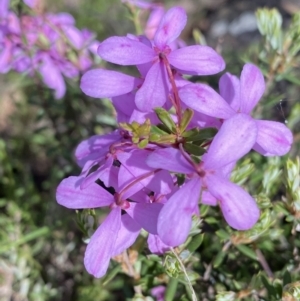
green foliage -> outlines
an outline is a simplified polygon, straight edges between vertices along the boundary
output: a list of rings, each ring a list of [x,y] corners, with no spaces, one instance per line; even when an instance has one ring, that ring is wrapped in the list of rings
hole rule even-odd
[[[12,73],[1,79],[0,117],[5,103],[10,103],[13,108],[0,122],[0,297],[6,300],[71,301],[131,301],[135,300],[154,301],[151,290],[159,285],[165,287],[165,300],[169,301],[207,300],[228,301],[235,300],[251,301],[300,300],[299,272],[300,258],[300,175],[299,142],[300,115],[299,90],[300,13],[295,14],[290,21],[290,26],[284,29],[281,14],[275,9],[264,8],[257,11],[258,28],[262,36],[261,42],[255,42],[242,52],[227,53],[228,69],[240,67],[242,61],[252,61],[265,72],[267,90],[261,104],[257,106],[252,117],[285,121],[295,134],[295,142],[292,150],[286,158],[266,158],[254,153],[237,164],[230,179],[253,194],[261,210],[261,215],[257,224],[249,231],[234,231],[226,224],[218,207],[200,206],[200,217],[194,216],[189,238],[184,244],[162,255],[150,254],[146,244],[147,236],[143,231],[135,244],[127,251],[113,259],[107,274],[103,279],[94,279],[87,274],[83,266],[85,243],[103,217],[104,212],[100,210],[83,210],[76,212],[59,207],[55,201],[55,188],[64,177],[80,172],[73,157],[74,148],[82,140],[94,134],[106,133],[117,125],[110,101],[90,99],[80,92],[77,84],[68,82],[67,96],[59,101],[53,100],[52,95],[39,80],[33,82],[27,77],[19,77]],[[212,128],[202,129],[189,127],[193,110],[185,110],[178,129],[167,110],[156,110],[162,124],[157,126],[151,125],[149,119],[144,123],[120,124],[124,129],[132,133],[134,143],[142,149],[151,141],[169,144],[181,143],[186,151],[196,156],[201,156],[217,132]],[[99,39],[115,34],[122,35],[132,31],[133,26],[128,22],[121,23],[126,10],[119,5],[119,1],[98,1],[88,0],[81,8],[70,8],[81,25],[97,31]],[[128,7],[127,12],[137,28],[142,14],[133,7]],[[198,44],[205,44],[205,40],[200,30],[194,30],[193,34]],[[185,175],[178,175],[177,182],[183,183]],[[12,1],[16,9],[19,1]],[[40,43],[47,42],[41,35]],[[56,2],[51,5],[58,6],[64,4]],[[105,63],[98,60],[102,68]],[[103,30],[110,27],[110,33]]]

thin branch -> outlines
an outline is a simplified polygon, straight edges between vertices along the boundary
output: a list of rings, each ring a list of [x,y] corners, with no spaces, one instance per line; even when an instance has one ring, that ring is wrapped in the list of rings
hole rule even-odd
[[[259,261],[264,270],[268,276],[268,277],[273,278],[274,278],[274,277],[273,273],[268,264],[263,254],[260,249],[256,249],[255,251]]]
[[[190,280],[184,265],[179,256],[178,256],[173,248],[171,248],[171,251],[176,258],[180,265],[183,272],[184,273],[188,283],[188,285],[191,291],[192,296],[192,300],[194,301],[198,301],[197,297]]]

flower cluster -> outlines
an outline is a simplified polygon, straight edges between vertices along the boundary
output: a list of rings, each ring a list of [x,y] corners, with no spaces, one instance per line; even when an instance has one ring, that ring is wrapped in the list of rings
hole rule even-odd
[[[52,14],[43,12],[41,6],[40,1],[24,0],[25,4],[31,8],[32,14],[17,14],[9,9],[9,0],[0,0],[0,73],[5,73],[11,70],[21,73],[25,73],[32,77],[36,74],[40,74],[45,85],[54,90],[56,99],[62,98],[65,94],[66,88],[64,77],[71,78],[77,78],[85,71],[92,67],[93,63],[93,59],[92,54],[95,53],[99,43],[96,41],[93,33],[86,29],[80,30],[75,27],[75,21],[73,17],[66,13]]]
[[[75,152],[76,159],[82,170],[81,175],[65,178],[57,188],[57,202],[70,209],[109,207],[110,211],[106,218],[91,237],[86,250],[84,261],[87,271],[96,277],[102,277],[106,272],[111,257],[118,255],[134,243],[142,228],[148,232],[148,247],[151,252],[160,254],[185,242],[189,234],[193,215],[199,215],[199,204],[219,205],[226,221],[233,229],[244,230],[251,228],[259,219],[260,213],[255,201],[244,189],[230,181],[230,175],[237,161],[252,149],[265,156],[284,155],[290,150],[293,138],[289,129],[280,122],[257,120],[251,117],[251,111],[263,95],[265,88],[264,77],[257,67],[248,63],[244,67],[239,78],[227,72],[220,77],[219,94],[206,84],[191,83],[182,75],[212,75],[224,70],[225,64],[221,56],[209,46],[185,46],[177,40],[186,23],[187,17],[182,7],[174,7],[167,11],[161,19],[152,40],[142,36],[111,37],[103,41],[98,48],[98,53],[101,58],[115,64],[136,66],[141,76],[135,77],[114,71],[97,69],[86,72],[81,79],[81,90],[88,95],[96,98],[109,97],[115,108],[120,128],[109,134],[94,136],[80,143]]]

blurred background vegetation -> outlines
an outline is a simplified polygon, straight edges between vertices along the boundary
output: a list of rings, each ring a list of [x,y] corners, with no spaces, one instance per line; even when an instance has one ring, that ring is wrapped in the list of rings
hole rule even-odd
[[[64,177],[80,173],[73,156],[74,147],[83,139],[95,134],[109,132],[117,126],[112,108],[108,100],[91,99],[80,91],[78,82],[67,81],[67,93],[61,101],[53,99],[51,91],[27,77],[13,72],[0,76],[0,301],[40,300],[89,301],[156,300],[150,289],[160,286],[166,287],[166,294],[163,300],[191,300],[190,292],[181,267],[171,253],[161,257],[150,255],[144,244],[145,237],[141,237],[128,253],[127,262],[122,257],[112,262],[110,272],[101,280],[89,276],[82,265],[85,246],[82,233],[77,224],[77,214],[56,204],[55,188]],[[300,268],[300,224],[300,162],[295,157],[300,154],[300,74],[299,70],[300,28],[300,7],[298,1],[181,0],[164,2],[165,6],[180,5],[186,9],[189,16],[188,23],[182,35],[187,44],[206,43],[221,52],[227,63],[226,71],[239,75],[244,62],[252,62],[260,67],[266,77],[267,91],[254,114],[255,118],[285,121],[294,134],[295,141],[291,152],[283,158],[265,158],[253,153],[240,163],[232,176],[235,182],[245,186],[256,198],[262,210],[261,220],[253,230],[243,232],[231,231],[223,220],[217,208],[201,207],[201,221],[195,220],[191,238],[178,250],[199,300],[300,300],[299,272]],[[117,0],[66,0],[46,2],[48,10],[54,12],[67,11],[73,15],[79,28],[85,27],[95,32],[99,41],[111,35],[123,35],[136,32],[128,9]],[[202,78],[192,77],[192,81],[205,81],[217,89],[219,75]],[[99,61],[97,66],[121,70],[118,66]],[[263,10],[257,11],[258,7],[277,7],[278,11]],[[88,219],[88,213],[80,212],[79,219]],[[148,13],[143,13],[140,18],[145,22]],[[121,68],[128,73],[133,70]],[[128,267],[128,261],[134,273]]]

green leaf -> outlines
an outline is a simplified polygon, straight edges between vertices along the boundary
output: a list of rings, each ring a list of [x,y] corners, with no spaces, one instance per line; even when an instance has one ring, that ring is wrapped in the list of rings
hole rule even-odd
[[[176,136],[172,134],[167,135],[169,134],[160,136],[159,140],[156,142],[161,143],[172,144],[176,142]]]
[[[217,255],[213,261],[213,267],[215,268],[219,267],[222,263],[227,254],[222,249]]]
[[[119,263],[117,266],[110,270],[109,271],[106,275],[103,281],[103,286],[107,285],[121,270],[121,266]]]
[[[290,272],[287,270],[284,272],[283,279],[283,286],[284,286],[292,282],[292,280]]]
[[[191,242],[187,245],[187,249],[192,253],[195,252],[202,243],[203,242],[204,234],[200,233],[202,234],[198,234],[193,237],[192,238]]]
[[[206,151],[205,149],[199,146],[189,143],[185,143],[183,146],[184,149],[190,154],[198,156],[200,156],[207,152]]]
[[[173,301],[176,293],[178,284],[178,280],[175,278],[170,278],[169,283],[168,281],[167,287],[165,293],[165,300],[168,301]]]
[[[217,131],[217,129],[213,128],[206,128],[204,129],[198,130],[200,129],[193,129],[185,133],[181,136],[186,137],[186,141],[205,141],[209,139],[211,139],[216,135]]]
[[[223,240],[227,240],[230,239],[230,234],[226,231],[223,229],[219,229],[221,230],[216,231],[216,235]]]
[[[188,108],[188,109],[185,110],[182,117],[180,125],[180,132],[183,133],[185,131],[191,120],[193,118],[194,112],[193,110]]]
[[[176,133],[176,126],[173,120],[170,115],[165,109],[161,108],[156,108],[154,109],[158,118],[171,132]]]
[[[272,296],[276,297],[277,293],[275,288],[269,283],[269,281],[264,274],[261,274],[261,279],[263,283],[263,284],[268,292],[270,298]]]
[[[170,132],[165,126],[161,124],[162,125],[152,125],[151,128],[151,133],[159,135],[164,135],[168,133],[170,133]]]
[[[138,147],[141,149],[145,148],[148,144],[149,140],[148,142],[148,139],[144,139],[142,140],[138,143]]]
[[[258,260],[255,251],[254,251],[249,247],[245,245],[236,245],[235,247],[242,253],[248,257],[252,259],[257,261]]]

